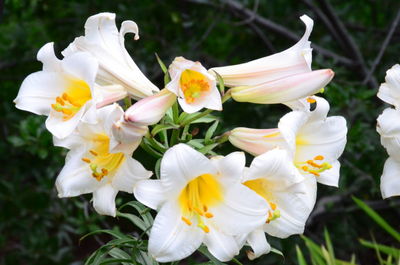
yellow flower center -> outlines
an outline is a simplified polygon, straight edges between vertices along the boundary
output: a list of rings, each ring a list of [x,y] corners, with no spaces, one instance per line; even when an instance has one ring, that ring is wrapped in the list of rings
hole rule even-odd
[[[100,181],[106,176],[112,178],[125,160],[125,157],[123,153],[109,153],[109,142],[110,140],[108,136],[104,134],[97,134],[91,139],[94,143],[94,148],[90,150],[88,154],[90,158],[86,157],[82,158],[82,161],[89,164],[89,166],[92,172],[92,177],[93,177]]]
[[[267,223],[268,223],[280,217],[280,211],[277,207],[276,203],[273,202],[275,199],[274,195],[272,191],[274,185],[266,180],[267,179],[259,178],[258,179],[250,180],[243,183],[246,186],[252,190],[265,199],[270,206],[271,210],[268,211],[268,216],[266,222]]]
[[[303,172],[312,174],[317,177],[320,176],[320,172],[321,173],[332,168],[332,165],[326,162],[322,162],[325,158],[321,155],[316,155],[312,160],[308,160],[304,162],[296,162],[295,165],[298,168],[303,171]]]
[[[203,174],[194,179],[188,183],[182,191],[179,197],[179,203],[181,207],[183,215],[182,219],[187,225],[191,225],[194,217],[197,221],[197,226],[201,228],[205,232],[207,233],[211,230],[207,227],[204,222],[204,218],[212,218],[213,214],[209,211],[209,207],[217,204],[221,202],[223,198],[221,186],[212,174]]]
[[[50,106],[56,111],[62,113],[64,122],[73,117],[81,108],[84,104],[92,98],[92,97],[89,85],[85,81],[77,79],[70,79],[68,88],[64,92],[64,93],[56,98],[56,102]]]
[[[194,102],[206,93],[210,91],[210,85],[209,85],[207,77],[201,73],[196,71],[187,69],[182,72],[180,80],[180,86],[183,92],[185,100],[189,104]]]

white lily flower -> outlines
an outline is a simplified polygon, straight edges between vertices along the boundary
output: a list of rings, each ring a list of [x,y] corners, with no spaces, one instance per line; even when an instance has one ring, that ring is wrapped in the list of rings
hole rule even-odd
[[[141,71],[132,59],[126,49],[124,43],[124,36],[127,32],[135,34],[135,40],[139,39],[137,23],[130,21],[124,21],[121,25],[120,31],[118,31],[115,21],[115,14],[111,13],[99,13],[88,18],[85,24],[85,36],[81,36],[75,39],[62,53],[65,57],[79,51],[83,51],[88,52],[98,60],[99,64],[99,72],[96,78],[96,82],[101,85],[110,85],[119,84],[128,92],[131,97],[138,99],[146,97],[151,95],[159,90]]]
[[[200,62],[194,62],[181,57],[176,57],[169,67],[169,73],[171,77],[171,81],[166,86],[167,89],[178,96],[179,103],[183,110],[188,113],[193,113],[205,108],[216,110],[222,110],[222,106],[221,97],[218,90],[215,77],[208,73],[206,69],[202,66]]]
[[[207,246],[210,252],[218,259],[222,261],[229,261],[239,253],[239,247],[234,236],[249,233],[264,223],[267,217],[269,206],[262,198],[240,183],[241,178],[245,164],[245,157],[243,152],[235,152],[223,158],[210,160],[199,152],[184,144],[178,144],[167,151],[161,161],[161,180],[145,180],[138,183],[134,190],[135,197],[141,202],[149,207],[159,211],[154,222],[150,235],[149,244],[149,252],[158,262],[168,262],[182,259],[190,255],[203,243]]]
[[[390,157],[386,161],[383,172],[381,178],[381,192],[383,198],[387,198],[393,196],[400,196],[400,180],[399,176],[400,168],[400,127],[398,121],[400,118],[400,110],[395,109],[391,108],[386,108],[383,112],[377,119],[377,130],[381,137],[381,143],[386,149]]]
[[[66,163],[56,180],[56,186],[59,197],[72,197],[88,193],[93,193],[93,206],[99,214],[116,216],[115,197],[120,190],[131,194],[136,183],[140,180],[149,178],[152,174],[151,172],[146,170],[140,163],[131,157],[133,151],[137,146],[138,142],[131,142],[130,147],[126,146],[123,151],[119,150],[119,143],[112,134],[114,123],[121,119],[123,115],[123,110],[116,104],[98,109],[98,119],[96,124],[81,123],[78,127],[76,132],[68,137],[63,139],[54,138],[54,145],[64,147],[70,149],[66,159]]]
[[[54,55],[53,43],[48,43],[41,48],[38,53],[37,59],[43,63],[43,70],[32,74],[25,78],[22,84],[17,97],[14,101],[17,108],[35,113],[35,114],[48,116],[46,123],[47,129],[55,136],[59,138],[63,138],[71,134],[81,120],[85,122],[92,123],[96,122],[96,104],[104,100],[100,92],[95,87],[95,78],[98,68],[97,61],[90,54],[82,52],[76,53],[61,60]]]
[[[270,104],[283,103],[305,97],[316,93],[329,83],[334,74],[331,69],[327,69],[315,71],[311,71],[312,53],[309,39],[313,26],[313,20],[304,14],[300,18],[306,26],[305,32],[302,38],[292,47],[284,51],[262,58],[241,64],[228,66],[211,68],[210,73],[217,73],[223,78],[225,86],[233,87],[231,90],[233,99],[240,102],[247,102],[263,104]]]
[[[382,100],[398,108],[400,107],[400,65],[396,64],[386,72],[385,80],[386,82],[381,84],[377,96]]]
[[[301,173],[307,175],[311,174],[317,176],[317,181],[323,184],[333,186],[338,186],[340,165],[338,159],[345,148],[347,131],[346,120],[340,116],[326,117],[330,107],[328,103],[324,98],[314,97],[316,101],[316,109],[313,111],[295,110],[282,117],[276,129],[266,130],[243,128],[237,128],[231,131],[229,140],[233,145],[254,155],[259,155],[273,148],[278,147],[287,150],[291,157],[295,165]]]
[[[315,204],[317,188],[315,178],[308,176],[302,176],[293,163],[285,150],[274,149],[254,158],[249,169],[247,170],[243,179],[243,184],[265,199],[271,208],[266,223],[253,231],[246,237],[248,243],[254,251],[248,255],[250,259],[254,259],[270,251],[270,246],[267,241],[264,232],[276,237],[285,238],[291,235],[303,233],[305,224]]]
[[[165,115],[167,111],[176,101],[176,95],[172,93],[167,89],[163,89],[158,93],[140,100],[131,106],[125,113],[125,120],[130,123],[144,125],[153,125],[159,122]]]

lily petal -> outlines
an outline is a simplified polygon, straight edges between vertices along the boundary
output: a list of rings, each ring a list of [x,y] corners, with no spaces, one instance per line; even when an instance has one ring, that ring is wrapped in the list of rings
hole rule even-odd
[[[111,186],[113,185],[106,184],[108,185],[104,185],[98,189],[93,192],[93,205],[97,213],[101,214],[102,215],[108,215],[114,217],[116,216],[116,213],[115,198],[118,192],[119,191],[115,189]]]
[[[144,180],[138,182],[134,189],[134,194],[136,199],[145,205],[153,209],[157,210],[165,201],[164,187],[163,186],[160,180]]]
[[[267,241],[265,233],[262,229],[257,229],[252,232],[249,235],[247,239],[248,244],[249,244],[253,251],[253,253],[248,253],[248,257],[250,260],[254,260],[262,255],[269,253],[271,251],[271,247],[269,243]]]
[[[380,185],[382,197],[385,199],[394,196],[400,196],[400,179],[399,175],[400,169],[400,162],[399,162],[394,159],[390,157],[386,160],[381,178],[381,183]]]
[[[211,254],[219,260],[219,261],[226,262],[230,261],[235,256],[239,254],[240,249],[233,236],[227,235],[215,229],[211,229],[209,233],[206,234],[204,242]]]
[[[385,83],[381,84],[377,96],[382,100],[398,108],[400,107],[400,65],[396,64],[386,72]]]

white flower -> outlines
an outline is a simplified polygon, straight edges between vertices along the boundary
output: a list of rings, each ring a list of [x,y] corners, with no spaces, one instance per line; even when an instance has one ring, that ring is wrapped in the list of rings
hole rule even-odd
[[[385,83],[382,83],[379,89],[377,96],[382,100],[398,108],[400,107],[400,65],[396,64],[390,69],[386,72]]]
[[[243,179],[243,184],[248,187],[262,197],[269,203],[271,209],[269,213],[267,221],[260,227],[251,232],[246,238],[248,244],[252,247],[254,254],[250,257],[253,259],[269,252],[270,247],[265,237],[264,232],[276,237],[285,238],[291,235],[303,233],[305,224],[315,204],[317,187],[315,178],[308,176],[302,176],[292,162],[286,151],[277,149],[274,149],[254,158],[250,167],[247,171]]]
[[[134,62],[125,48],[124,41],[124,35],[127,33],[135,33],[135,40],[139,39],[138,28],[135,22],[129,20],[122,23],[120,31],[118,31],[115,22],[115,14],[111,13],[100,13],[88,18],[85,24],[85,35],[75,39],[62,53],[65,57],[78,51],[84,51],[88,52],[98,60],[99,64],[99,72],[96,78],[96,82],[101,85],[110,85],[119,84],[128,92],[131,97],[138,99],[151,95],[159,90],[141,71]]]
[[[95,78],[98,68],[97,61],[87,53],[79,52],[60,60],[54,55],[53,43],[48,43],[41,48],[38,53],[37,59],[43,63],[43,70],[29,75],[23,82],[17,97],[14,101],[17,108],[29,111],[39,115],[47,115],[46,128],[55,136],[59,138],[63,138],[71,134],[81,120],[90,123],[94,123],[96,119],[96,104],[104,100],[100,93],[95,87]]]
[[[333,77],[334,73],[331,69],[327,69],[314,71],[311,70],[312,50],[308,39],[311,33],[313,26],[313,20],[304,14],[300,19],[306,24],[306,30],[302,38],[292,47],[284,51],[262,58],[245,63],[228,66],[211,68],[209,72],[212,73],[216,72],[222,77],[226,86],[232,87],[231,91],[233,99],[240,102],[247,102],[263,104],[268,104],[283,103],[305,97],[314,94],[328,84]]]
[[[176,57],[169,67],[169,73],[171,77],[171,81],[166,86],[167,89],[178,96],[179,103],[183,110],[188,113],[193,113],[205,108],[216,110],[222,110],[221,96],[216,86],[216,79],[202,66],[200,62],[194,62],[181,57]]]
[[[311,174],[317,176],[317,181],[323,184],[334,186],[338,186],[340,163],[338,160],[344,149],[346,142],[346,137],[347,131],[346,120],[340,116],[326,117],[330,107],[328,103],[324,98],[315,97],[317,106],[314,111],[295,110],[287,114],[281,118],[277,129],[264,130],[245,128],[237,128],[231,131],[229,140],[233,145],[254,155],[258,155],[277,147],[287,150],[295,165],[301,173],[306,175]]]
[[[222,261],[229,261],[239,253],[239,247],[234,236],[241,234],[246,234],[261,226],[265,222],[269,208],[268,204],[259,196],[244,186],[240,182],[245,164],[245,155],[239,151],[222,158],[210,160],[197,151],[184,144],[179,144],[166,151],[161,163],[161,180],[146,180],[139,182],[134,191],[135,197],[141,202],[149,207],[159,211],[154,222],[149,239],[149,251],[158,262],[168,262],[183,259],[191,254],[203,243],[207,246],[210,252],[218,259]]]
[[[61,146],[70,149],[66,159],[66,163],[64,167],[57,178],[56,185],[59,197],[71,197],[93,192],[93,205],[96,211],[100,214],[114,216],[116,215],[115,198],[119,190],[120,191],[131,193],[137,181],[149,178],[152,173],[148,171],[137,161],[131,157],[133,150],[137,147],[138,143],[134,142],[130,142],[130,149],[126,145],[123,153],[114,149],[119,147],[113,136],[112,131],[113,124],[123,116],[123,110],[116,104],[98,109],[98,119],[96,124],[91,124],[81,123],[78,127],[75,133],[64,139],[54,139],[54,145]]]
[[[381,178],[381,192],[383,198],[387,198],[393,196],[400,196],[400,178],[399,174],[400,170],[400,127],[398,122],[400,118],[400,110],[395,109],[391,108],[386,108],[383,112],[377,119],[377,130],[381,137],[381,143],[386,149],[390,157],[386,161],[383,172]]]

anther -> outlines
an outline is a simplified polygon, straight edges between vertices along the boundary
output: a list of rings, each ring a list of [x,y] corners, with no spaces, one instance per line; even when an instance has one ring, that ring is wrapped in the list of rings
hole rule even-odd
[[[203,212],[197,207],[194,207],[194,211],[197,213],[201,216],[203,216]]]
[[[208,212],[208,208],[205,204],[203,207],[204,212]]]
[[[313,98],[310,97],[305,100],[308,100],[306,101],[310,103],[314,103],[317,101]]]
[[[65,102],[61,99],[63,98],[57,97],[56,98],[56,102],[62,105],[63,107],[65,104]]]
[[[325,158],[321,155],[318,155],[314,157],[314,160],[322,160]]]
[[[89,150],[89,151],[92,155],[96,156],[99,154],[93,150]]]
[[[91,163],[91,160],[88,158],[82,158],[82,161],[86,163]]]
[[[102,168],[101,170],[104,175],[108,175],[108,170],[106,168]]]
[[[192,222],[187,218],[182,216],[181,218],[183,222],[185,222],[188,226],[192,225]]]
[[[205,217],[208,218],[212,218],[213,216],[213,214],[208,212],[206,214],[205,212]]]
[[[311,170],[308,172],[318,177],[321,175],[317,172],[318,171],[313,170]]]
[[[275,203],[269,202],[271,203],[269,203],[272,210],[275,211],[277,207]]]
[[[68,101],[68,97],[69,98],[67,94],[65,93],[63,93],[62,96],[63,99],[67,101]]]

